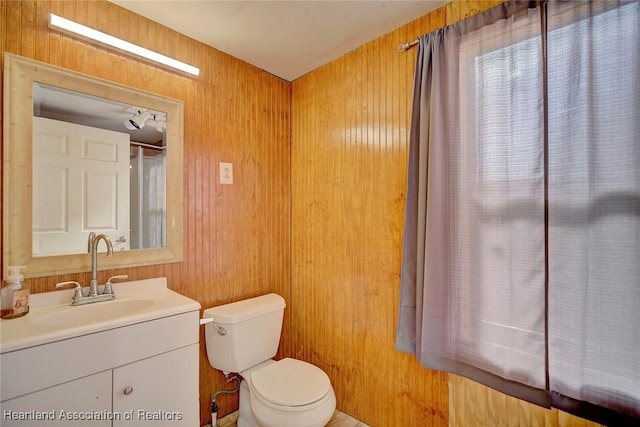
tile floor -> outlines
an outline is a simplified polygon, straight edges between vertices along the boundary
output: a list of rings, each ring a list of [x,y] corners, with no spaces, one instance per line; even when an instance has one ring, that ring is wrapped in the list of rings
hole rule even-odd
[[[336,410],[332,418],[326,427],[369,427],[368,425],[361,422],[341,412]],[[218,420],[218,427],[236,427],[236,423],[238,416],[238,412],[235,412],[227,416]]]
[[[357,420],[353,418],[346,414],[340,412],[336,410],[332,418],[326,427],[369,427],[368,425]]]

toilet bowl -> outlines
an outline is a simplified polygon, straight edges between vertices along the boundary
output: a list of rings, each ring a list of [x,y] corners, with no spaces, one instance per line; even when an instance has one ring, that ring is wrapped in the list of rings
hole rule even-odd
[[[249,397],[251,412],[251,416],[247,416],[245,421],[240,422],[247,414],[241,411],[238,426],[255,427],[323,427],[328,423],[334,412],[336,405],[335,395],[328,376],[319,368],[306,362],[290,358],[286,358],[276,362],[272,360],[263,363],[249,370],[239,373],[244,377],[245,396],[241,395],[240,399]]]
[[[204,326],[207,355],[211,366],[226,373],[237,372],[243,379],[240,389],[240,415],[237,427],[323,427],[329,422],[336,408],[335,394],[327,374],[312,364],[297,359],[287,358],[277,361],[273,360],[278,348],[285,304],[283,298],[276,294],[270,294],[206,309],[202,317],[213,319]]]

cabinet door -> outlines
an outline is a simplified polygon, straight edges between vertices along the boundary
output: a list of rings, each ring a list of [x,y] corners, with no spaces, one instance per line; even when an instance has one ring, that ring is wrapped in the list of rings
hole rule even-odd
[[[199,344],[188,346],[117,368],[113,373],[113,410],[117,413],[129,413],[133,415],[130,419],[114,420],[113,427],[130,426],[156,426],[199,427]]]
[[[0,403],[0,426],[5,427],[12,427],[63,426],[76,427],[80,426],[103,427],[111,426],[112,372],[109,370],[6,401]]]

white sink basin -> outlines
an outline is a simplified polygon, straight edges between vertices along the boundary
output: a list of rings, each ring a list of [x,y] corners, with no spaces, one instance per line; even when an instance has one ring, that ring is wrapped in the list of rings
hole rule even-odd
[[[123,300],[116,299],[109,301],[89,304],[78,306],[71,306],[58,312],[49,313],[39,317],[34,317],[34,324],[41,326],[62,326],[81,325],[105,321],[113,319],[117,317],[128,316],[139,312],[151,306],[154,302],[150,300],[141,299]]]
[[[144,322],[200,309],[200,304],[167,288],[166,277],[118,283],[113,285],[116,298],[112,300],[71,307],[73,289],[33,294],[30,298],[30,312],[25,316],[16,319],[0,320],[0,355],[25,348],[79,336]]]

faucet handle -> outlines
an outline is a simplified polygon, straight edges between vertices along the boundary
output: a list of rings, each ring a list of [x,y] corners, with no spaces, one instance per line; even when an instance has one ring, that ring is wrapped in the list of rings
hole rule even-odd
[[[112,280],[123,280],[128,278],[128,275],[117,275],[109,278],[106,283],[104,288],[102,294],[114,294],[114,292],[112,288]]]
[[[69,285],[75,285],[74,292],[74,294],[72,298],[72,301],[77,301],[78,299],[83,297],[82,287],[80,283],[76,281],[64,281],[66,282],[62,282],[55,284],[56,288],[62,288]]]

